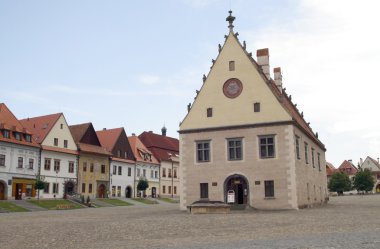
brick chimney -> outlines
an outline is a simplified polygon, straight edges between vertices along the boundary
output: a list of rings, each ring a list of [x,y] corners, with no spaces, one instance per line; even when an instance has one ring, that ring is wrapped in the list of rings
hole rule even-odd
[[[257,61],[258,65],[262,68],[264,74],[266,75],[267,79],[270,79],[270,74],[269,57],[269,49],[267,48],[263,48],[265,49],[259,49],[256,54],[257,56]]]
[[[280,91],[282,94],[282,76],[281,69],[280,67],[276,67],[275,69],[274,67],[274,80],[277,87]]]

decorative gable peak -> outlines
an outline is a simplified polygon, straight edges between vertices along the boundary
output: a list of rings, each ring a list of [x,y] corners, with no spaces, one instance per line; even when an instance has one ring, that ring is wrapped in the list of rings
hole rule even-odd
[[[229,15],[226,19],[226,21],[230,22],[229,23],[229,26],[228,27],[230,30],[230,32],[234,32],[233,31],[234,26],[233,23],[236,18],[233,16],[232,15],[232,10],[229,11]]]

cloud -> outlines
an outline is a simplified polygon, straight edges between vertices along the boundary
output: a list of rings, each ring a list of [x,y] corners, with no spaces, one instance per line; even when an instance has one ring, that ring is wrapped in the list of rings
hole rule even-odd
[[[155,75],[142,75],[138,77],[138,81],[143,84],[148,85],[154,85],[159,83],[161,79],[159,76]]]

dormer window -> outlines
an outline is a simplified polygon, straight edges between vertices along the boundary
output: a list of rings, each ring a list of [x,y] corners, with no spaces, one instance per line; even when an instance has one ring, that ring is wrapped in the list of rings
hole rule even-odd
[[[31,142],[31,135],[27,134],[25,135],[25,139],[27,142]]]
[[[17,132],[14,132],[14,135],[16,140],[21,141],[21,134]]]
[[[10,137],[10,132],[7,130],[3,130],[3,137],[9,139]]]

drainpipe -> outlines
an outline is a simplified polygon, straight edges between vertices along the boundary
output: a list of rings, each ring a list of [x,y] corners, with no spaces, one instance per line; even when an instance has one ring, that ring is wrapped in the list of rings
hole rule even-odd
[[[172,173],[171,178],[172,183],[171,196],[173,199],[174,195],[173,197],[174,190],[174,186],[172,185],[174,185],[173,181],[174,177],[173,162],[173,160],[174,159],[170,158],[171,159],[172,171],[171,169]]]

